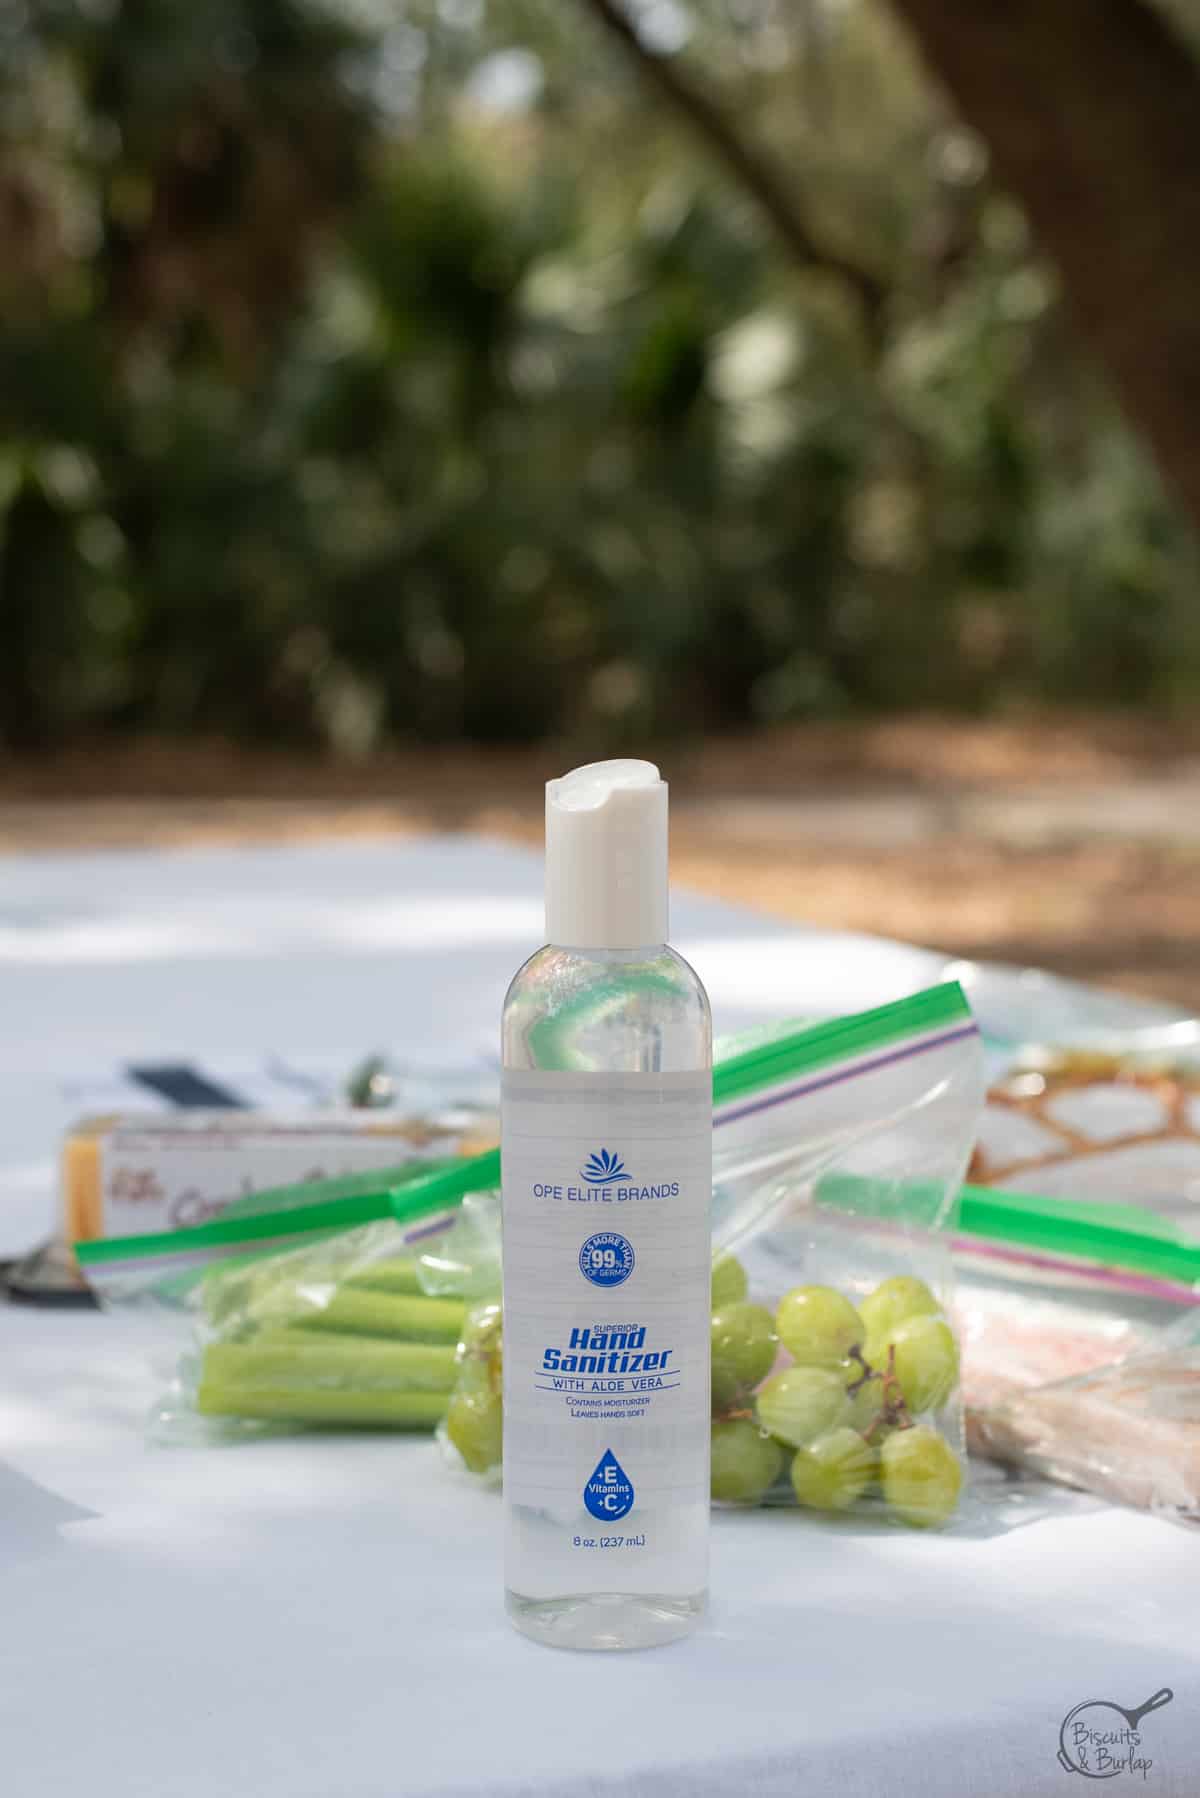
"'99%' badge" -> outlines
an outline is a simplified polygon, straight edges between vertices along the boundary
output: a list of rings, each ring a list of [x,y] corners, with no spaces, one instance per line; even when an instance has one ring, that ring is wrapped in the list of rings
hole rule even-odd
[[[633,1268],[635,1259],[632,1244],[624,1235],[616,1232],[604,1231],[589,1236],[582,1245],[579,1256],[580,1271],[589,1282],[599,1287],[614,1287],[627,1279]]]

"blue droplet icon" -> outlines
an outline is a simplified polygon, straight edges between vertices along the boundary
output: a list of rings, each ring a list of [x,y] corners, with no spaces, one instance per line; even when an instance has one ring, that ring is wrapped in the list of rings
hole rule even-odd
[[[609,1448],[604,1454],[584,1488],[583,1499],[588,1512],[600,1521],[614,1522],[626,1516],[633,1507],[635,1495],[633,1485]]]

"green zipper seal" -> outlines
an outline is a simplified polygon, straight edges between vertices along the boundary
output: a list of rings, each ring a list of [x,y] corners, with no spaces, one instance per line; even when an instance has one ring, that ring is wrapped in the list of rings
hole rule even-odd
[[[184,1230],[77,1243],[75,1251],[83,1268],[202,1249],[214,1249],[354,1227],[390,1218],[403,1225],[459,1204],[468,1193],[496,1190],[501,1185],[500,1151],[495,1149],[412,1178],[410,1170],[361,1174],[313,1184],[307,1200],[297,1188],[288,1207],[270,1210],[271,1203],[282,1204],[287,1188],[255,1196],[260,1206],[252,1217],[226,1214],[213,1222]],[[973,1025],[972,1013],[960,985],[949,982],[863,1013],[795,1032],[728,1058],[713,1069],[713,1101],[718,1107],[746,1094],[888,1046],[901,1039],[957,1024]]]
[[[960,1024],[975,1024],[964,992],[958,982],[948,982],[872,1010],[822,1024],[731,1057],[714,1068],[714,1105],[719,1106],[751,1092],[891,1045],[900,1039]]]
[[[77,1243],[75,1252],[82,1266],[86,1267],[176,1251],[180,1252],[242,1244],[249,1245],[264,1239],[296,1236],[336,1228],[351,1228],[392,1216],[388,1194],[373,1193],[309,1204],[295,1210],[212,1222],[184,1230]]]
[[[1088,1261],[1119,1271],[1146,1273],[1189,1285],[1200,1283],[1200,1244],[1185,1238],[1175,1224],[1139,1207],[1011,1193],[997,1189],[963,1186],[953,1227],[958,1234],[990,1241],[1011,1243],[1031,1251]]]
[[[265,1189],[233,1201],[222,1209],[219,1219],[222,1223],[248,1217],[260,1217],[272,1212],[285,1214],[304,1206],[311,1206],[362,1195],[376,1195],[385,1187],[389,1193],[461,1164],[458,1156],[419,1157],[395,1167],[369,1169],[302,1184]]]
[[[390,1219],[402,1224],[419,1222],[422,1218],[460,1203],[468,1192],[495,1189],[499,1184],[499,1150],[494,1150],[463,1163],[397,1184],[381,1185],[378,1176],[349,1176],[347,1180],[319,1184],[342,1188],[351,1181],[370,1181],[369,1191],[331,1195],[318,1202],[305,1202],[289,1210],[270,1211],[251,1217],[225,1217],[190,1229],[77,1243],[76,1254],[84,1267],[208,1248],[214,1249],[355,1227]]]

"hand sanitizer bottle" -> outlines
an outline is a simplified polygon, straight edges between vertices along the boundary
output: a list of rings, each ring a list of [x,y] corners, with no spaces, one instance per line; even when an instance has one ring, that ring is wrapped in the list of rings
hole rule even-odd
[[[705,1607],[709,1516],[711,1203],[711,1018],[706,993],[692,968],[668,946],[667,787],[652,763],[622,759],[585,766],[546,786],[546,945],[527,962],[512,981],[503,1012],[502,1156],[504,1297],[504,1478],[507,1610],[517,1628],[544,1643],[576,1648],[636,1648],[666,1642],[694,1628]]]

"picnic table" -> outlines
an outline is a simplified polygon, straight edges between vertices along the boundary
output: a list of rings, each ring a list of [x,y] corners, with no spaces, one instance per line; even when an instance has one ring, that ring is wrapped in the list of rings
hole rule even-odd
[[[507,1798],[838,1794],[838,1798],[1033,1798],[1076,1789],[1059,1753],[1063,1719],[1088,1700],[1134,1709],[1163,1687],[1174,1695],[1140,1726],[1139,1766],[1116,1777],[1163,1798],[1200,1790],[1200,1542],[1184,1528],[1045,1485],[1006,1485],[951,1530],[930,1536],[779,1511],[714,1515],[711,1619],[693,1638],[650,1653],[585,1657],[544,1650],[512,1632],[501,1610],[499,1498],[446,1468],[432,1440],[310,1435],[205,1447],[148,1445],[143,1426],[163,1371],[136,1320],[0,1305],[0,1789],[19,1798]],[[462,837],[277,848],[4,858],[0,874],[0,1256],[30,1246],[52,1223],[57,1139],[87,1081],[141,1057],[348,1067],[374,1047],[441,1066],[491,1052],[506,979],[540,940],[540,864],[531,854]],[[709,985],[718,1029],[878,1003],[937,979],[945,961],[929,951],[793,927],[700,897],[676,896],[673,936]]]

